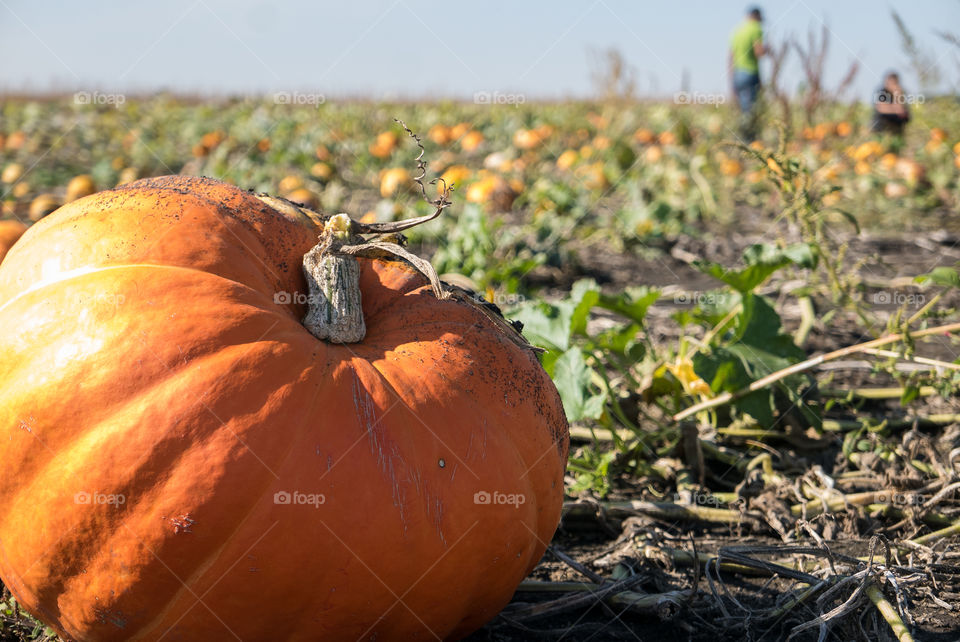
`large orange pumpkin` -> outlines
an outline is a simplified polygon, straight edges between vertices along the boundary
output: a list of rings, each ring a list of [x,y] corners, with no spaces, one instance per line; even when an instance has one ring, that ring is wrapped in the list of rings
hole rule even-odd
[[[0,576],[24,607],[69,637],[87,640],[320,640],[457,638],[477,628],[499,611],[543,553],[559,520],[568,431],[558,394],[533,353],[510,340],[477,306],[436,297],[422,276],[403,262],[359,258],[366,339],[351,345],[325,343],[304,330],[302,256],[316,243],[320,216],[291,207],[272,207],[253,195],[210,178],[170,177],[143,180],[72,202],[36,224],[0,268]]]
[[[23,234],[27,230],[27,226],[19,221],[11,220],[0,221],[0,262],[3,261],[7,253],[13,245]]]

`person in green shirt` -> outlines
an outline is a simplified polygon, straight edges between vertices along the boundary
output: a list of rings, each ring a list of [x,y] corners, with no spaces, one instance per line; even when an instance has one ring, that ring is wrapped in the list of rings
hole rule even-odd
[[[731,34],[730,43],[729,70],[732,80],[734,93],[741,111],[741,133],[747,140],[753,140],[756,135],[756,103],[761,84],[760,80],[758,60],[767,52],[763,42],[762,15],[759,8],[753,7],[748,10],[746,18]]]

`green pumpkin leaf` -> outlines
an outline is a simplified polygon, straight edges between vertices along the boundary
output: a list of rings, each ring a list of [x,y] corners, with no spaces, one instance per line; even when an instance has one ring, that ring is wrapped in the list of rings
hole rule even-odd
[[[660,297],[660,291],[654,288],[642,287],[631,287],[616,296],[606,295],[601,295],[598,304],[601,307],[622,315],[635,323],[643,324],[647,311]]]
[[[645,346],[637,341],[637,337],[642,327],[635,322],[626,326],[612,328],[597,335],[593,340],[595,346],[606,352],[625,355],[635,362],[643,359],[645,352]]]
[[[604,411],[605,394],[601,392],[595,392],[591,383],[592,370],[585,362],[582,351],[576,347],[568,350],[561,355],[554,364],[553,379],[561,398],[568,421],[573,422],[585,419],[598,419]]]
[[[817,254],[809,244],[799,243],[780,248],[769,244],[755,244],[745,250],[743,256],[746,267],[739,269],[727,268],[715,263],[704,261],[696,261],[692,264],[702,272],[720,280],[742,293],[750,292],[767,280],[776,271],[791,263],[804,268],[814,268],[817,263]]]
[[[586,326],[590,311],[598,302],[600,298],[600,291],[595,281],[588,279],[582,279],[574,283],[568,300],[572,305],[570,332],[580,334],[586,334]]]
[[[743,254],[744,262],[748,265],[775,265],[780,266],[791,263],[804,268],[814,268],[817,264],[817,255],[813,247],[807,243],[794,243],[782,248],[769,244],[755,244],[748,247]]]
[[[585,279],[575,283],[568,298],[556,303],[541,301],[529,302],[522,304],[509,312],[510,318],[523,322],[523,333],[532,344],[550,350],[565,351],[571,346],[571,338],[574,333],[585,334],[590,311],[598,302],[600,295],[599,289],[593,280]]]
[[[546,349],[562,352],[566,351],[570,345],[572,306],[563,307],[542,301],[526,303],[511,312],[511,317],[523,323],[523,334],[532,344]]]
[[[734,407],[744,413],[749,415],[759,424],[764,427],[769,427],[773,425],[775,420],[774,410],[773,395],[767,390],[757,390],[741,398],[734,402]]]
[[[909,385],[904,387],[901,397],[900,402],[903,407],[907,405],[919,397],[920,391],[919,387],[915,385]]]
[[[914,281],[920,284],[931,283],[938,285],[949,287],[960,287],[960,274],[953,268],[942,266],[936,268],[928,273],[915,277]]]

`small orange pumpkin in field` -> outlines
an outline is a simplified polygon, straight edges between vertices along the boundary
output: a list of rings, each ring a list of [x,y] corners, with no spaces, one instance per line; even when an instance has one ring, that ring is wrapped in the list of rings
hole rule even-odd
[[[431,141],[439,145],[446,145],[453,139],[450,127],[439,123],[432,126],[429,130],[427,136]]]
[[[319,208],[319,197],[310,190],[306,188],[298,188],[289,193],[286,197],[287,199],[296,204],[313,209]]]
[[[21,199],[27,196],[31,191],[31,185],[27,182],[22,180],[17,182],[10,191],[10,193],[13,197],[17,199]]]
[[[661,145],[673,145],[676,141],[676,136],[671,130],[667,130],[660,133],[657,137],[657,142]]]
[[[0,175],[0,181],[7,183],[16,183],[23,175],[24,171],[23,166],[19,163],[11,163],[6,165]]]
[[[894,181],[890,181],[885,184],[884,189],[884,195],[888,198],[894,199],[897,198],[901,198],[909,194],[909,190],[908,187],[901,183]]]
[[[467,122],[462,122],[457,124],[450,128],[450,133],[452,140],[456,140],[460,139],[466,135],[467,133],[471,131],[471,124]]]
[[[14,244],[23,234],[27,230],[27,226],[19,221],[11,220],[2,220],[0,223],[0,262],[2,262],[7,253]]]
[[[176,176],[139,181],[69,203],[34,226],[0,264],[0,507],[0,576],[21,606],[72,640],[217,640],[442,639],[463,637],[497,614],[546,549],[560,518],[568,438],[560,397],[532,350],[468,296],[432,289],[427,278],[404,261],[357,257],[355,288],[366,325],[366,337],[348,345],[319,339],[302,325],[307,302],[314,309],[303,267],[318,249],[318,234],[351,235],[359,227],[344,216],[326,217],[210,179]]]
[[[314,177],[321,180],[327,180],[333,175],[333,167],[328,162],[316,162],[311,167],[310,173]]]
[[[451,186],[460,187],[471,177],[471,172],[469,168],[463,165],[454,165],[446,169],[441,176],[441,180],[437,182],[437,190],[440,191]],[[404,180],[410,181],[409,174]]]
[[[897,175],[911,185],[914,186],[925,179],[926,173],[924,166],[915,160],[906,158],[899,158],[894,166],[894,170]]]
[[[5,146],[7,150],[18,150],[22,148],[26,141],[26,134],[22,131],[16,131],[7,136]]]
[[[473,130],[466,133],[460,140],[460,144],[463,151],[468,152],[474,151],[483,143],[484,139],[483,135],[479,131]]]
[[[71,179],[67,186],[65,200],[69,202],[96,192],[96,187],[91,176],[86,174],[81,174]]]
[[[513,138],[513,143],[516,148],[523,150],[529,150],[537,147],[550,137],[553,131],[552,127],[545,124],[533,129],[520,129],[515,132]]]
[[[730,176],[738,176],[743,172],[743,167],[739,160],[728,158],[721,159],[720,168],[721,175]]]
[[[645,128],[640,128],[635,132],[634,137],[635,141],[641,144],[648,144],[654,142],[657,136],[650,130]]]
[[[278,190],[283,195],[287,195],[297,190],[305,187],[304,179],[297,175],[292,174],[283,177],[278,184]]]
[[[581,180],[584,187],[591,190],[602,190],[607,188],[610,184],[604,172],[604,165],[600,160],[580,167],[576,169],[575,174]]]
[[[393,195],[402,189],[410,189],[413,185],[412,178],[408,170],[404,168],[389,168],[380,171],[380,192],[382,197],[386,198]]]
[[[117,187],[134,181],[139,178],[139,171],[133,167],[125,167],[119,172],[117,182]]]
[[[41,194],[32,201],[29,208],[29,216],[32,221],[37,221],[56,210],[61,204],[58,198],[51,194]]]
[[[378,158],[384,159],[390,156],[397,147],[399,140],[396,133],[392,131],[386,131],[377,135],[375,142],[368,147],[371,154]]]
[[[556,162],[557,168],[563,171],[569,170],[578,160],[578,154],[575,150],[567,149],[559,156]]]

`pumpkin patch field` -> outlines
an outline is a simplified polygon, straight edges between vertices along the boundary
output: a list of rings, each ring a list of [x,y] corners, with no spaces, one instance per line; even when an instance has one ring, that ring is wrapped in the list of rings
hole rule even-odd
[[[475,640],[958,640],[960,635],[960,114],[954,100],[933,98],[917,106],[904,140],[870,133],[864,104],[824,104],[813,118],[798,107],[787,123],[770,114],[757,141],[741,141],[730,106],[624,101],[503,104],[336,102],[298,105],[268,97],[193,99],[160,93],[103,105],[25,96],[3,101],[0,125],[0,640]]]

